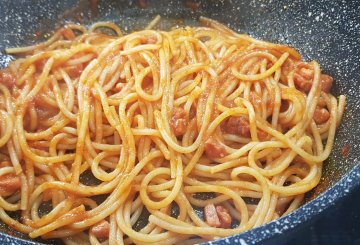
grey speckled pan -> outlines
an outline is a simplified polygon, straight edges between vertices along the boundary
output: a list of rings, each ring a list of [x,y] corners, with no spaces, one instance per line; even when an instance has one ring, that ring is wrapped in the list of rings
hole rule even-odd
[[[159,14],[163,17],[161,28],[167,28],[173,25],[195,25],[200,14],[217,20],[240,32],[248,33],[255,37],[274,42],[291,45],[299,51],[306,60],[316,59],[320,64],[323,70],[335,78],[334,93],[347,95],[347,105],[342,124],[337,133],[334,149],[326,163],[322,181],[307,197],[307,203],[291,214],[278,220],[238,235],[211,242],[209,244],[280,244],[288,239],[301,227],[309,224],[327,210],[331,209],[346,195],[360,185],[360,129],[359,124],[360,110],[360,1],[355,0],[351,1],[277,1],[273,0],[251,1],[226,0],[222,1],[198,1],[194,4],[190,1],[141,1],[146,3],[146,9],[137,1],[123,1],[71,0],[60,1],[54,0],[1,0],[0,5],[0,52],[7,47],[11,47],[29,44],[39,41],[39,36],[45,36],[66,22],[73,21],[87,24],[99,20],[111,20],[121,25],[125,31],[140,29],[146,25],[155,15]],[[3,226],[0,236],[0,243],[31,244],[35,243],[23,240],[27,238]],[[13,57],[0,53],[0,63],[0,67],[6,66]],[[341,151],[344,146],[350,149],[347,157],[342,156]],[[9,231],[13,236],[8,235]]]

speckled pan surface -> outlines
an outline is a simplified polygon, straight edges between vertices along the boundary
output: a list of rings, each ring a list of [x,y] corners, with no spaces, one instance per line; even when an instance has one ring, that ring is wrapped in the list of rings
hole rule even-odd
[[[292,214],[263,226],[242,234],[212,242],[210,244],[257,244],[261,243],[272,244],[279,244],[298,228],[308,224],[327,209],[332,208],[344,196],[360,185],[360,82],[360,1],[315,1],[311,0],[301,1],[247,0],[241,1],[232,0],[216,1],[159,1],[153,0],[145,1],[145,9],[139,1],[71,0],[60,1],[54,0],[1,0],[0,5],[0,53],[0,67],[6,66],[13,57],[6,55],[2,52],[4,48],[30,44],[39,41],[39,36],[46,37],[57,27],[70,21],[87,24],[99,20],[110,20],[120,24],[126,32],[144,27],[155,15],[159,14],[164,17],[160,28],[167,28],[173,25],[194,25],[199,16],[203,15],[217,20],[240,32],[248,33],[255,37],[274,42],[288,44],[298,49],[306,60],[316,59],[320,64],[323,70],[335,78],[334,93],[347,95],[347,108],[342,124],[337,133],[334,149],[325,166],[323,177],[319,186],[307,196],[308,202]],[[36,244],[31,242],[12,237],[4,233],[0,233],[0,244]],[[350,146],[347,158],[342,156],[341,151],[344,146]],[[5,226],[2,231],[9,232]]]

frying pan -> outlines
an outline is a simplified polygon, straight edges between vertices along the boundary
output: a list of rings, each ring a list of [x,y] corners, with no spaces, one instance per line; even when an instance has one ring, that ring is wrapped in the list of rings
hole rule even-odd
[[[58,27],[68,22],[74,22],[86,24],[102,20],[112,21],[120,25],[125,32],[141,29],[159,13],[162,17],[160,28],[165,29],[175,25],[196,25],[198,17],[202,15],[222,22],[238,32],[247,33],[254,37],[273,42],[287,44],[299,50],[305,60],[318,60],[324,72],[335,78],[335,85],[332,92],[337,95],[344,93],[347,97],[347,106],[342,123],[337,132],[334,148],[331,155],[325,164],[323,176],[319,185],[307,195],[305,204],[297,210],[285,217],[244,233],[209,243],[210,244],[281,244],[303,226],[307,225],[328,210],[332,208],[347,195],[360,185],[360,129],[359,125],[360,111],[360,1],[334,1],[330,0],[316,1],[311,0],[299,1],[244,0],[202,1],[188,0],[184,1],[148,0],[119,1],[113,0],[67,0],[63,1],[51,0],[1,0],[0,5],[0,67],[5,67],[14,57],[7,55],[3,52],[4,48],[32,44],[46,38]],[[3,225],[0,234],[0,243],[27,244],[50,243],[47,241],[29,241],[29,238]]]

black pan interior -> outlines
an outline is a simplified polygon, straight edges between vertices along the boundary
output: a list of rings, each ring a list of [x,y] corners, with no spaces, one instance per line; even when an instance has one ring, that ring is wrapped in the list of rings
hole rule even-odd
[[[0,5],[0,67],[6,66],[14,57],[6,55],[3,51],[5,47],[13,47],[32,44],[49,37],[54,30],[64,24],[70,22],[88,24],[101,20],[112,21],[120,25],[125,32],[129,32],[141,29],[159,13],[162,17],[160,29],[167,29],[175,25],[196,25],[199,16],[203,15],[218,20],[239,32],[246,33],[258,38],[273,42],[287,44],[299,50],[305,60],[318,60],[324,72],[334,77],[335,81],[333,92],[338,95],[344,93],[347,97],[347,105],[342,124],[338,131],[333,151],[326,163],[321,183],[308,195],[307,200],[312,200],[325,190],[331,187],[359,163],[360,155],[360,129],[359,125],[360,113],[360,16],[360,2],[355,0],[351,1],[314,1],[310,0],[302,1],[260,1],[244,0],[202,1],[188,0],[182,1],[174,0],[170,1],[162,0],[135,0],[131,1],[115,0],[67,0],[63,1],[51,0],[1,0]],[[21,236],[5,226],[1,229],[16,236]],[[344,150],[349,149],[348,155]]]

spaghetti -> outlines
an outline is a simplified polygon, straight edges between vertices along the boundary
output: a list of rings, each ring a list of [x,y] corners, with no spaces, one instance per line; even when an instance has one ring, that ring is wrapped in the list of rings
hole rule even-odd
[[[329,156],[345,105],[345,97],[341,95],[337,100],[330,92],[333,78],[322,73],[317,62],[303,62],[299,53],[290,47],[261,41],[233,31],[213,20],[201,18],[202,26],[178,28],[167,31],[151,30],[158,22],[158,17],[144,30],[124,35],[118,26],[107,22],[96,23],[88,29],[79,25],[68,25],[60,29],[48,41],[29,47],[7,49],[7,53],[24,55],[0,72],[0,219],[8,225],[34,238],[60,238],[67,244],[147,244],[151,243],[172,244],[190,244],[237,234],[269,222],[291,212],[300,206],[306,193],[320,182],[323,161]],[[21,220],[13,219],[10,215],[13,210],[21,212]],[[140,225],[146,209],[150,213],[147,223]],[[102,28],[113,30],[114,35],[104,34]],[[47,204],[51,209],[46,212],[41,211]]]

